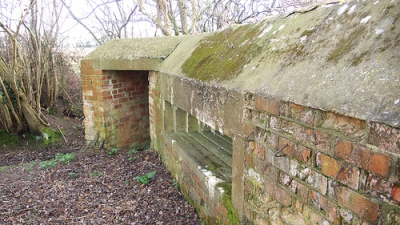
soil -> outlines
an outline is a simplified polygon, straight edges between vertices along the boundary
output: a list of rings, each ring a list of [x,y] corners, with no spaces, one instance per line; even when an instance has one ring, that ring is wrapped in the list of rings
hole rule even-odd
[[[0,146],[0,224],[200,224],[200,220],[194,208],[184,199],[171,175],[166,169],[155,151],[150,149],[135,152],[130,149],[114,149],[115,155],[110,149],[96,150],[85,148],[84,131],[82,124],[82,117],[70,117],[70,113],[66,114],[64,110],[62,115],[54,116],[45,116],[53,129],[64,131],[58,141],[49,146],[44,147],[40,142],[23,134],[20,137],[20,142],[15,146]],[[74,155],[76,157],[67,163],[58,160],[54,167],[43,168],[43,162],[54,159],[57,153]],[[149,179],[149,184],[141,184],[138,180],[138,176],[147,176],[151,171],[156,171],[155,175]]]

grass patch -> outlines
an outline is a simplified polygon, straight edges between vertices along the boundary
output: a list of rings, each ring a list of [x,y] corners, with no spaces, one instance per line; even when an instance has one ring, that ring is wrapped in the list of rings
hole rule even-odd
[[[19,141],[19,139],[18,135],[14,134],[7,133],[5,130],[0,130],[0,146],[4,146],[15,147]]]
[[[59,138],[61,134],[59,131],[55,131],[52,129],[48,127],[44,128],[42,128],[41,131],[43,133],[43,137],[38,137],[37,140],[42,138],[43,140],[42,144],[45,146],[47,146],[57,141],[58,141]]]
[[[64,162],[62,163],[68,164],[71,160],[75,158],[75,154],[73,153],[67,153],[65,154],[57,153],[54,159],[49,160],[41,162],[40,161],[40,165],[42,169],[46,169],[52,167],[50,168],[55,168],[59,162]]]

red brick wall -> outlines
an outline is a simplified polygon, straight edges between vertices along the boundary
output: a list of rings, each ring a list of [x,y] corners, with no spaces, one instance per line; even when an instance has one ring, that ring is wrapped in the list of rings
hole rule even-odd
[[[113,71],[93,70],[91,60],[83,60],[81,64],[82,66],[82,89],[84,98],[85,130],[86,140],[92,141],[98,138],[96,146],[113,147],[122,147],[130,145],[137,145],[144,144],[150,140],[149,130],[148,84],[148,71]]]
[[[285,208],[292,210],[299,215],[303,215],[302,219],[313,224],[322,224],[328,222],[334,224],[350,223],[361,224],[375,224],[382,223],[391,224],[400,220],[400,180],[399,156],[400,142],[400,130],[383,124],[365,121],[286,102],[277,101],[259,96],[255,96],[253,102],[249,102],[245,112],[247,120],[246,131],[249,139],[246,151],[245,164],[246,170],[253,171],[261,177],[260,179],[253,175],[245,176],[245,214],[247,219],[253,221],[284,221],[284,216],[273,218],[266,214],[259,215],[260,210],[267,208],[269,200],[274,200],[279,203]]]

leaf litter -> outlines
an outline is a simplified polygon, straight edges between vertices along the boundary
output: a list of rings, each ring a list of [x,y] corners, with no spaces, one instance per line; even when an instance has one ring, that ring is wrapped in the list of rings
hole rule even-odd
[[[41,168],[38,160],[28,163],[14,165],[0,172],[0,223],[11,224],[161,224],[200,224],[200,220],[193,206],[188,203],[176,187],[174,181],[154,150],[138,151],[131,155],[127,149],[122,149],[110,156],[105,150],[88,150],[84,152],[75,152],[76,157],[67,163],[58,163],[55,167]],[[141,184],[135,178],[151,173],[153,171],[157,171],[146,184]]]

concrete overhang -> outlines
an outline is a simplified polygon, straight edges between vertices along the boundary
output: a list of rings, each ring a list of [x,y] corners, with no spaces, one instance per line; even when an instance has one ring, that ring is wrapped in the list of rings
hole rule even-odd
[[[93,63],[93,68],[100,70],[153,70],[158,71],[164,59],[169,56],[180,42],[183,37],[155,37],[153,38],[145,38],[125,39],[111,40],[102,45],[85,57],[84,60],[91,60]]]

